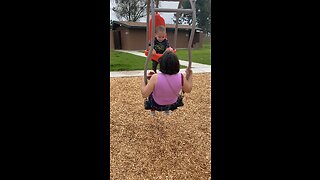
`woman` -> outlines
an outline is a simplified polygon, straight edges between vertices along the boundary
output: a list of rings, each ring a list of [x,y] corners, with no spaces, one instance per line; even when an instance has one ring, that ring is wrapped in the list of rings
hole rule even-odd
[[[177,108],[181,102],[179,98],[180,91],[182,90],[186,93],[190,93],[192,89],[192,69],[186,69],[186,75],[179,73],[180,69],[180,65],[179,61],[177,57],[172,51],[167,51],[159,58],[160,70],[161,73],[153,74],[146,86],[143,78],[141,86],[141,93],[143,98],[149,97],[148,102],[151,108],[152,115],[155,115],[155,110],[160,111],[164,111],[168,114],[171,112],[169,111]],[[186,77],[187,76],[190,78],[186,79]]]

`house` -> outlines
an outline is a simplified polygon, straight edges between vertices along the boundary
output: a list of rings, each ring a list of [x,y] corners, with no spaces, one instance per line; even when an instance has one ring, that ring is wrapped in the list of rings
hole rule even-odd
[[[114,47],[114,49],[133,50],[142,50],[146,49],[146,22],[139,22],[117,21],[113,21],[112,26],[112,30],[110,30],[110,48]],[[191,35],[192,26],[186,25],[178,25],[177,43],[176,48],[188,48],[188,44],[190,33]],[[204,35],[201,29],[196,27],[195,33],[193,41],[192,48],[197,48],[202,47],[202,44]],[[166,24],[167,36],[170,44],[173,45],[174,38],[175,24]]]
[[[110,49],[115,49],[114,44],[115,44],[114,41],[113,31],[114,30],[110,29]]]

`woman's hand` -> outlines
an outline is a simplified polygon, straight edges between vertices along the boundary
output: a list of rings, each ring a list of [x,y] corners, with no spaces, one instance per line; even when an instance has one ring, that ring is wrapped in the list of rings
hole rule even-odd
[[[188,77],[188,78],[192,76],[193,72],[192,72],[191,68],[187,68],[186,71],[186,77]]]
[[[154,89],[155,85],[157,81],[157,75],[156,73],[152,75],[148,83],[146,84],[148,85],[145,84],[144,77],[142,78],[141,87],[141,93],[143,98],[145,98],[149,96],[152,92]]]
[[[192,72],[191,68],[187,68],[186,71],[186,77],[183,78],[185,78],[184,81],[185,79],[183,86],[183,91],[187,93],[190,93],[192,89],[192,83],[193,85],[192,80],[192,76],[193,72]]]

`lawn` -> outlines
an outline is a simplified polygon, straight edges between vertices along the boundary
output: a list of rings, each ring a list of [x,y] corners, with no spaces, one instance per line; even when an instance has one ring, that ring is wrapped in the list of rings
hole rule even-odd
[[[207,40],[208,41],[204,41],[203,44],[202,48],[196,49],[194,49],[191,51],[192,55],[192,62],[194,62],[211,65],[211,42]],[[178,48],[176,52],[177,55],[179,59],[183,60],[188,61],[188,50],[187,48],[181,49]],[[142,51],[138,51],[140,52],[144,52],[144,50]]]
[[[191,51],[192,55],[192,62],[194,62],[211,65],[211,42],[209,41],[205,41],[203,44],[202,48],[196,49],[194,49]],[[177,49],[176,53],[179,59],[188,61],[188,49]]]
[[[110,53],[110,71],[115,71],[134,70],[143,70],[145,65],[146,58],[143,57],[130,54],[111,50]],[[148,69],[152,69],[152,64],[150,61],[148,64]]]
[[[127,53],[110,50],[110,71],[122,71],[139,70],[143,70],[145,65],[146,57],[143,57],[134,55]],[[148,68],[149,70],[152,69],[152,63],[150,60],[148,63]],[[186,66],[182,66],[181,64],[180,68],[186,68]],[[158,68],[159,70],[159,66],[158,64]]]

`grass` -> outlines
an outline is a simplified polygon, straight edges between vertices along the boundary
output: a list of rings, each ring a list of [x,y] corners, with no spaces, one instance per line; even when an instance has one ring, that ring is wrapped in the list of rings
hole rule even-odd
[[[122,71],[129,70],[127,71],[134,70],[143,70],[145,65],[146,58],[139,56],[134,55],[127,53],[119,52],[111,50],[110,57],[110,71]],[[151,69],[152,65],[152,63],[150,62],[148,62],[148,69]]]
[[[196,62],[198,63],[211,65],[211,42],[207,40],[208,41],[204,41],[203,44],[202,48],[197,49],[193,49],[191,53],[192,53],[192,62]],[[187,48],[185,49],[177,49],[176,54],[177,55],[179,59],[183,60],[188,61],[188,50]],[[143,52],[144,54],[144,50],[142,50],[138,52]]]
[[[211,65],[211,42],[209,41],[204,41],[203,46],[203,47],[198,49],[194,49],[191,51],[192,55],[192,62],[196,62],[198,63]],[[188,61],[188,49],[177,49],[176,54],[179,58],[179,59]]]
[[[143,57],[134,55],[127,53],[110,50],[110,71],[122,71],[139,70],[143,70],[145,65],[146,57]],[[152,63],[150,60],[148,63],[148,69],[152,69]],[[186,68],[186,66],[182,66],[181,64],[180,68]],[[158,64],[158,68],[159,70],[159,66]]]

